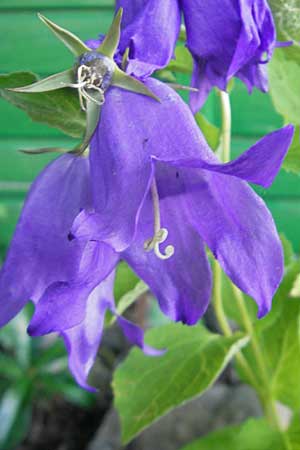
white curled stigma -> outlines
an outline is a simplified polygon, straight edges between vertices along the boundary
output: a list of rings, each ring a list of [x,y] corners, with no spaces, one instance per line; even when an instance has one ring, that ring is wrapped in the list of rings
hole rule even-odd
[[[173,256],[175,252],[175,249],[173,245],[168,245],[165,249],[163,254],[160,249],[160,244],[164,243],[168,236],[168,230],[165,228],[161,228],[159,198],[156,181],[154,177],[151,186],[151,191],[153,207],[154,217],[154,236],[151,238],[145,241],[144,246],[145,251],[154,251],[155,254],[159,259],[166,260]]]
[[[77,72],[77,78],[78,82],[73,84],[67,85],[78,89],[79,96],[80,106],[83,111],[86,111],[86,106],[84,102],[84,98],[87,101],[92,101],[100,106],[104,104],[104,90],[100,87],[103,81],[103,77],[102,77],[94,71],[92,67],[84,65],[79,66]],[[87,92],[87,89],[97,90],[100,93],[99,100],[96,99]]]

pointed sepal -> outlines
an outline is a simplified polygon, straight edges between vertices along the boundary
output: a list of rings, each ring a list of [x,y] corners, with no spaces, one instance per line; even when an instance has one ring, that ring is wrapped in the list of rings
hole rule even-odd
[[[118,47],[120,39],[121,31],[121,23],[123,12],[123,8],[120,8],[117,13],[105,38],[97,49],[98,52],[108,57],[113,59]]]
[[[140,81],[136,79],[122,71],[116,66],[112,81],[112,85],[120,88],[150,97],[159,102],[160,100],[151,90],[147,88],[147,86]]]
[[[67,48],[77,57],[90,50],[79,38],[72,33],[67,30],[62,28],[42,15],[43,14],[38,13],[39,18],[54,34],[58,39],[62,41]]]
[[[76,146],[74,150],[70,153],[76,153],[74,154],[82,155],[89,145],[89,144],[97,126],[100,118],[101,109],[101,105],[98,103],[99,99],[97,97],[97,92],[92,95],[93,100],[86,100],[86,128],[84,136],[82,141],[80,145]]]
[[[38,93],[51,91],[67,87],[74,83],[74,78],[75,78],[73,69],[68,69],[68,70],[61,72],[46,78],[38,81],[32,84],[21,87],[13,88],[9,88],[8,90],[16,92],[29,93]]]

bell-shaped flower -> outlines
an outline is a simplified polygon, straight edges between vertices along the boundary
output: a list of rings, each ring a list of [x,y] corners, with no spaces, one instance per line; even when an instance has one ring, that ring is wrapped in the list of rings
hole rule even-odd
[[[95,210],[84,209],[75,220],[71,234],[80,241],[90,240],[105,243],[115,249],[120,255],[149,286],[159,301],[161,308],[171,319],[194,325],[205,311],[211,296],[211,274],[204,245],[208,246],[232,281],[246,293],[254,298],[258,305],[260,318],[269,311],[273,295],[281,281],[283,264],[281,244],[271,215],[262,199],[255,194],[246,181],[269,187],[279,169],[293,136],[293,126],[287,126],[266,136],[235,160],[222,165],[210,149],[196,124],[189,108],[171,88],[156,80],[148,79],[145,84],[160,98],[160,103],[132,93],[113,88],[108,91],[100,122],[90,145],[91,176]]]
[[[186,27],[187,39],[187,45],[194,58],[194,67],[192,83],[193,87],[198,88],[198,92],[191,93],[191,106],[194,111],[198,110],[202,105],[212,87],[216,86],[225,91],[229,80],[233,77],[239,77],[247,86],[250,93],[254,86],[265,92],[268,88],[267,69],[266,64],[271,57],[276,43],[276,35],[274,23],[270,8],[266,0],[208,0],[204,2],[200,0],[169,0],[165,1],[155,0],[119,0],[119,5],[123,6],[125,20],[121,37],[121,46],[129,48],[129,61],[134,65],[135,58],[143,53],[147,55],[147,62],[158,68],[165,66],[171,60],[179,30],[179,8],[183,13]]]

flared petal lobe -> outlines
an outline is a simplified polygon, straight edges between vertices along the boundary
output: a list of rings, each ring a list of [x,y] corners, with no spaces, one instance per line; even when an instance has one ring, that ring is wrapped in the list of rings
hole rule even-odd
[[[89,295],[86,304],[86,313],[83,321],[73,328],[63,331],[61,334],[65,342],[69,357],[69,367],[71,372],[79,385],[87,390],[96,391],[87,382],[88,375],[95,361],[103,332],[104,324],[105,312],[114,302],[113,298],[114,272],[109,277],[96,287]]]
[[[255,299],[258,305],[258,314],[261,318],[270,310],[272,299],[281,281],[283,273],[283,257],[281,243],[271,214],[262,200],[245,182],[232,176],[200,170],[181,169],[186,185],[186,195],[187,209],[190,213],[189,222],[194,226],[220,263],[225,272],[240,289]]]
[[[246,83],[250,92],[254,86],[266,92],[268,85],[265,63],[271,56],[276,43],[276,36],[274,23],[271,11],[266,0],[210,0],[204,3],[199,0],[182,0],[182,6],[184,14],[187,32],[187,44],[194,57],[195,65],[193,80],[193,84],[200,91],[191,95],[192,106],[194,111],[198,110],[202,105],[211,87],[216,86],[225,91],[230,78],[236,76]]]
[[[11,243],[8,255],[0,274],[0,290],[1,294],[0,307],[0,327],[6,323],[17,314],[28,300],[37,301],[47,287],[52,283],[58,280],[63,281],[69,278],[76,269],[78,252],[80,252],[81,245],[76,241],[70,242],[67,237],[74,219],[81,209],[90,207],[89,161],[85,158],[80,158],[65,154],[46,167],[33,184],[28,195]]]
[[[83,250],[77,270],[68,281],[61,282],[59,281],[52,284],[47,288],[41,298],[36,305],[35,311],[28,328],[28,333],[35,336],[47,334],[53,332],[61,332],[80,324],[84,319],[86,312],[87,304],[87,300],[94,290],[112,271],[115,267],[119,258],[115,251],[106,244],[92,241],[89,241]]]
[[[128,47],[129,51],[129,62],[127,68],[127,72],[136,76],[144,78],[152,74],[155,70],[160,69],[166,66],[173,56],[180,28],[180,10],[177,0],[117,0],[117,8],[122,7],[124,8],[122,24],[122,31],[119,49],[122,54]]]

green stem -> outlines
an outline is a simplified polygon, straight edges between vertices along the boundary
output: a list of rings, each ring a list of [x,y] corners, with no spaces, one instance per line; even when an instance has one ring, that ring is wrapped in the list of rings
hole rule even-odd
[[[269,375],[261,349],[251,320],[248,313],[241,291],[232,284],[234,294],[241,317],[244,328],[250,338],[250,342],[260,375],[260,379],[257,379],[248,362],[240,351],[236,356],[237,362],[247,375],[251,383],[256,390],[263,406],[267,419],[281,434],[286,450],[290,450],[290,444],[287,435],[282,432],[279,419],[276,408],[276,404],[269,388]],[[220,102],[221,106],[222,123],[221,127],[222,159],[224,163],[230,162],[231,144],[231,110],[229,93],[219,91]],[[214,262],[214,306],[217,319],[221,329],[225,336],[231,336],[232,332],[225,313],[222,300],[222,274],[221,269],[217,261]]]
[[[222,296],[222,272],[221,268],[215,259],[213,267],[214,275],[214,296],[213,294],[214,302],[214,308],[217,320],[221,330],[226,337],[232,336],[233,333],[227,320],[223,305]],[[239,365],[241,370],[245,373],[253,386],[259,391],[259,385],[253,372],[250,366],[245,358],[241,352],[238,352],[236,355],[237,364]]]

